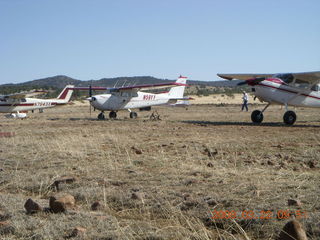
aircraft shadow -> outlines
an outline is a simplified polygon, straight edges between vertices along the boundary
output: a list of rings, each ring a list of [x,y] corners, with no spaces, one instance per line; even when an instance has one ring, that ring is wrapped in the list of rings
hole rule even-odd
[[[183,120],[185,121],[180,121],[183,123],[200,125],[201,126],[211,125],[214,126],[248,126],[255,127],[259,126],[276,127],[305,127],[320,128],[320,125],[316,125],[312,124],[313,125],[305,124],[303,123],[309,123],[306,121],[299,121],[297,122],[293,125],[287,125],[283,123],[279,122],[268,122],[257,124],[250,122],[230,122],[222,121],[218,122],[210,121],[205,121],[187,120]],[[312,121],[315,122],[319,122],[320,124],[320,121]]]

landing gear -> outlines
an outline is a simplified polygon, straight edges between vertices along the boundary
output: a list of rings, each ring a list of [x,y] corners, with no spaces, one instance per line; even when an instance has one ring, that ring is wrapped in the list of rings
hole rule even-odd
[[[101,120],[105,120],[105,116],[103,112],[102,112],[98,115],[98,119]]]
[[[112,119],[116,119],[117,117],[117,113],[113,111],[112,110],[109,114],[109,118]]]
[[[133,119],[137,118],[137,113],[135,112],[130,112],[130,118]]]
[[[259,110],[256,110],[252,112],[251,117],[252,122],[257,123],[261,123],[263,120],[263,112]]]
[[[296,116],[295,112],[291,111],[286,111],[286,112],[283,117],[283,120],[285,124],[290,125],[294,124],[296,120]]]
[[[251,115],[251,118],[252,122],[257,123],[261,123],[263,120],[263,112],[269,107],[270,103],[268,103],[262,111],[258,110],[253,111]]]

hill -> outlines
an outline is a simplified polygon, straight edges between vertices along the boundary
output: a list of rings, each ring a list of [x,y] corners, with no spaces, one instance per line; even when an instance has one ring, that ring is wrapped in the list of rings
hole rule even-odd
[[[67,76],[61,75],[50,77],[29,81],[25,82],[16,84],[6,84],[0,85],[1,88],[13,86],[17,87],[22,86],[45,87],[57,88],[60,89],[64,87],[65,85],[70,84],[77,86],[87,86],[89,85],[109,87],[128,85],[135,84],[147,84],[171,82],[176,80],[161,79],[149,76],[122,77],[112,78],[103,78],[99,80],[78,80]],[[193,85],[200,85],[216,87],[235,87],[238,81],[208,81],[188,80],[188,84]]]

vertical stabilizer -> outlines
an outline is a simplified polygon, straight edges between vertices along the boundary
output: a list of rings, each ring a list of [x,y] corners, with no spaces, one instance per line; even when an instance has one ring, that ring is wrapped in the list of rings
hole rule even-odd
[[[57,98],[59,101],[60,102],[66,103],[69,102],[73,92],[74,85],[67,85],[62,91]]]
[[[177,86],[172,87],[169,92],[169,97],[170,99],[174,99],[183,98],[184,92],[186,85],[187,77],[180,76],[176,81]]]

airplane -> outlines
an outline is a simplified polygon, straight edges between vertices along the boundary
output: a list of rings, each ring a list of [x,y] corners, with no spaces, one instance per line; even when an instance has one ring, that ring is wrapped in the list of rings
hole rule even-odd
[[[0,113],[11,113],[5,116],[8,118],[26,118],[27,116],[26,112],[31,111],[38,109],[41,111],[46,108],[49,108],[68,103],[71,97],[73,90],[74,85],[67,85],[58,96],[57,98],[51,99],[47,99],[29,98],[26,96],[32,96],[44,93],[44,91],[40,91],[26,92],[12,94],[6,95],[0,95]]]
[[[186,85],[187,77],[180,76],[175,82],[169,83],[154,84],[146,85],[136,85],[113,88],[99,87],[75,87],[74,90],[89,90],[89,98],[86,99],[89,100],[92,107],[101,111],[101,112],[98,116],[99,121],[105,119],[104,111],[110,111],[109,118],[113,119],[117,118],[117,111],[124,109],[128,110],[130,118],[137,118],[137,113],[130,110],[136,108],[143,110],[151,110],[151,106],[162,105],[178,102],[176,101],[181,100],[187,100],[190,98],[184,98],[183,96]],[[158,89],[172,87],[168,92],[154,93],[143,92],[139,90],[143,90]],[[108,91],[104,94],[96,95],[92,96],[92,90],[104,90]]]
[[[261,110],[256,110],[252,112],[251,117],[252,122],[257,123],[261,123],[263,120],[263,112],[272,104],[279,104],[285,106],[285,112],[283,116],[283,120],[285,124],[290,125],[294,124],[297,118],[297,117],[294,111],[288,110],[288,106],[309,107],[315,108],[320,107],[320,71],[315,71],[313,72],[287,73],[271,74],[216,74],[220,77],[229,80],[245,80],[241,82],[237,84],[239,85],[247,84],[252,87],[252,91],[256,98],[257,98],[262,102],[267,102],[267,105]],[[308,84],[308,88],[301,87],[301,84]]]

